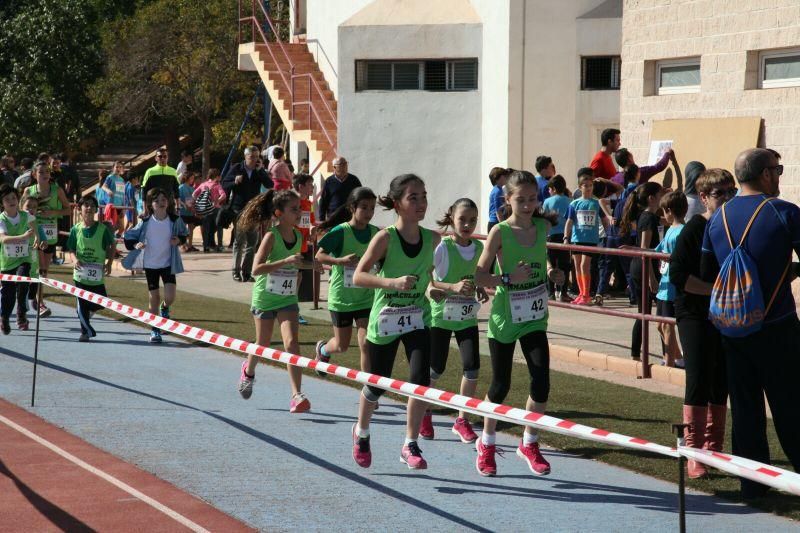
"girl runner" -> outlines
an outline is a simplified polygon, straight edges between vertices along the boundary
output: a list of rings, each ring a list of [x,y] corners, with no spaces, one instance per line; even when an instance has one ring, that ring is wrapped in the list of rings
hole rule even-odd
[[[57,224],[60,217],[70,215],[69,202],[63,189],[51,183],[50,170],[45,162],[38,162],[34,168],[33,175],[36,183],[27,188],[23,196],[37,196],[39,200],[39,209],[36,223],[43,227],[47,238],[47,247],[40,252],[39,270],[42,277],[47,277],[49,268],[58,240]],[[41,300],[38,311],[40,317],[46,318],[52,313]]]
[[[154,188],[147,192],[145,204],[145,213],[138,225],[124,234],[125,246],[131,251],[122,262],[124,268],[131,270],[144,270],[146,277],[149,294],[149,311],[169,319],[169,309],[176,297],[176,275],[184,271],[178,246],[185,243],[188,231],[186,225],[176,213],[174,202],[164,189]],[[150,343],[162,343],[161,329],[153,327],[151,330]],[[164,284],[164,299],[161,300],[159,281]]]
[[[32,262],[31,254],[36,252],[33,247],[34,240],[36,235],[36,218],[26,212],[19,210],[19,192],[4,183],[0,189],[0,202],[2,202],[2,213],[0,213],[0,271],[7,275],[29,276]],[[29,324],[26,314],[26,299],[29,284],[20,282],[3,282],[0,286],[0,311],[1,321],[0,328],[5,336],[10,334],[10,318],[16,299],[17,311],[17,328],[22,331],[28,330]]]
[[[329,362],[332,355],[344,353],[349,347],[355,321],[360,352],[361,371],[370,372],[370,368],[366,345],[367,326],[374,296],[374,290],[355,287],[353,280],[356,265],[364,254],[370,241],[379,230],[369,223],[375,213],[376,197],[372,190],[366,187],[358,187],[351,192],[345,205],[341,206],[318,227],[320,231],[328,231],[320,241],[316,258],[320,263],[331,265],[328,295],[328,304],[333,325],[333,339],[318,341],[316,345],[316,361]],[[317,372],[322,376],[328,376],[323,372]]]
[[[483,288],[476,289],[474,280],[477,263],[483,249],[483,243],[471,238],[477,224],[478,212],[477,206],[471,199],[461,198],[454,203],[437,223],[442,229],[453,228],[454,237],[444,237],[434,252],[434,278],[431,293],[432,324],[431,331],[431,387],[445,371],[452,333],[455,333],[462,361],[463,374],[460,389],[461,394],[470,397],[475,396],[480,365],[477,315],[480,305],[476,296],[484,303],[489,299]],[[464,443],[472,443],[478,438],[462,410],[451,429]],[[420,429],[420,437],[427,439],[434,439],[434,430],[431,410],[426,410]]]
[[[31,252],[31,267],[29,276],[35,278],[39,278],[39,250],[43,249],[46,245],[46,237],[43,227],[37,224],[36,226],[37,232],[36,237],[33,243],[33,248]],[[27,196],[22,203],[22,207],[29,216],[35,217],[39,204],[38,197],[34,196]],[[35,311],[38,310],[38,300],[37,295],[40,283],[30,283],[27,296],[30,309]]]
[[[403,343],[410,368],[409,382],[425,386],[430,383],[430,340],[431,310],[426,294],[431,274],[434,250],[441,240],[437,233],[419,226],[427,211],[427,194],[423,180],[412,173],[395,177],[391,182],[388,194],[377,201],[387,210],[395,209],[398,217],[394,225],[379,231],[371,241],[354,274],[354,282],[357,286],[376,289],[367,332],[367,349],[372,374],[390,377],[399,343]],[[377,402],[384,391],[372,386],[365,386],[360,397],[358,421],[352,428],[353,445],[353,458],[359,466],[366,468],[371,464],[369,424]],[[411,469],[426,469],[427,464],[417,443],[420,424],[427,403],[410,397],[407,406],[406,436],[399,458]],[[379,265],[377,274],[371,272],[375,265]]]
[[[236,231],[255,231],[274,218],[276,222],[266,233],[255,255],[254,266],[255,284],[252,293],[251,311],[254,317],[257,343],[262,346],[270,346],[274,323],[278,321],[285,352],[299,354],[298,328],[299,307],[297,291],[299,282],[298,267],[304,264],[301,252],[302,234],[294,227],[299,223],[301,214],[299,194],[290,189],[276,192],[272,189],[250,201],[242,212]],[[311,403],[301,391],[302,369],[293,365],[287,365],[292,395],[290,401],[290,413],[301,413],[310,410]],[[242,364],[239,391],[243,399],[249,399],[252,394],[257,357],[251,354]]]
[[[564,282],[564,272],[556,269],[546,270],[547,260],[546,240],[551,226],[556,222],[554,214],[544,214],[538,202],[538,188],[535,176],[515,170],[508,181],[506,201],[512,212],[511,216],[491,230],[477,267],[476,282],[480,286],[497,288],[493,301],[488,327],[489,346],[493,375],[487,398],[491,402],[502,403],[510,389],[515,342],[520,342],[531,380],[526,409],[539,413],[545,413],[549,392],[549,347],[546,333],[548,316],[547,277],[557,284]],[[494,476],[497,471],[495,459],[495,436],[496,420],[486,417],[483,434],[476,444],[477,453],[476,468],[482,476]],[[541,454],[536,430],[526,426],[523,438],[516,451],[535,475],[550,474],[550,465]],[[490,274],[490,267],[496,258],[495,274]]]

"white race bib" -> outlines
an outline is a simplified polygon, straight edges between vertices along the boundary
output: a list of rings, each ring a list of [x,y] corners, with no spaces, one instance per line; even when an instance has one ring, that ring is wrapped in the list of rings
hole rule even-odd
[[[397,335],[401,335],[408,332],[424,328],[423,319],[423,312],[421,308],[412,305],[403,307],[384,307],[379,314],[378,321],[378,335],[382,337]]]
[[[279,269],[271,272],[267,275],[266,286],[267,291],[273,294],[284,296],[297,295],[297,269]]]
[[[548,295],[546,285],[543,284],[531,289],[519,291],[509,291],[512,322],[517,323],[540,320],[547,315],[548,307]]]
[[[8,243],[4,244],[4,253],[6,257],[14,259],[19,258],[28,257],[30,252],[29,251],[29,242],[23,242],[21,243]]]
[[[343,266],[343,277],[344,279],[343,284],[345,288],[359,288],[354,284],[353,279],[355,271],[356,266]],[[378,272],[376,264],[370,271],[371,274],[375,274]]]
[[[576,213],[577,225],[581,227],[594,227],[596,224],[596,219],[597,213],[593,210],[578,210]]]
[[[76,267],[74,271],[79,281],[84,282],[98,282],[103,280],[103,265],[92,263],[85,263],[80,267]]]
[[[467,321],[475,319],[480,308],[480,303],[474,298],[455,295],[446,297],[443,309],[443,319],[447,321]]]
[[[666,275],[668,271],[669,267],[669,262],[667,261],[662,261],[664,260],[660,261],[659,271],[661,275]]]
[[[57,239],[57,225],[54,223],[44,223],[40,225],[43,229],[47,240],[49,241]]]
[[[299,227],[304,228],[311,228],[311,212],[309,211],[304,211],[301,213],[300,224],[299,222]]]

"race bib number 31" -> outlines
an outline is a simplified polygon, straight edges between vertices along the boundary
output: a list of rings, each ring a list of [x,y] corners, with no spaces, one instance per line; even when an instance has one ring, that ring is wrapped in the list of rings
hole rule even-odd
[[[29,242],[24,242],[22,243],[8,243],[4,245],[4,253],[6,257],[11,258],[23,258],[29,256]]]
[[[266,284],[267,291],[273,294],[284,296],[297,295],[297,269],[279,269],[268,274]]]
[[[475,299],[461,296],[448,296],[445,301],[443,309],[443,319],[447,321],[467,321],[475,319],[480,308],[480,304]]]
[[[416,306],[407,306],[405,307],[384,307],[379,314],[378,321],[378,334],[382,337],[397,335],[401,335],[414,330],[423,329],[423,313],[422,309]]]
[[[576,214],[577,222],[578,226],[583,227],[594,227],[596,224],[596,217],[597,213],[593,210],[578,210]]]
[[[539,320],[543,318],[547,315],[548,307],[548,295],[546,285],[542,284],[532,289],[521,291],[510,291],[510,300],[511,314],[513,323],[519,323]]]

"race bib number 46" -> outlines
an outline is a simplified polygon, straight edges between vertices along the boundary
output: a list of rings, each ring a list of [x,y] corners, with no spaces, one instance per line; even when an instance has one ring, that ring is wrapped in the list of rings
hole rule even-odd
[[[81,267],[76,267],[75,270],[76,277],[83,282],[98,282],[103,280],[103,266],[99,264],[89,263],[81,264]]]
[[[458,296],[448,296],[445,301],[443,309],[443,319],[447,321],[468,321],[476,318],[481,305],[473,298]]]
[[[513,323],[520,323],[539,320],[543,318],[547,315],[548,307],[548,295],[546,285],[542,284],[532,289],[521,291],[510,291],[510,300],[511,314]]]
[[[378,334],[382,337],[397,335],[401,335],[405,333],[419,329],[423,329],[423,313],[422,309],[416,306],[407,306],[403,307],[384,307],[379,314],[378,321]]]
[[[266,284],[267,291],[273,294],[284,296],[297,295],[297,269],[279,269],[268,274]]]
[[[29,256],[29,242],[24,242],[22,243],[8,243],[4,245],[4,253],[6,257],[11,258],[23,258]]]
[[[594,227],[596,224],[596,219],[597,213],[593,210],[578,210],[576,214],[578,226],[583,227]]]

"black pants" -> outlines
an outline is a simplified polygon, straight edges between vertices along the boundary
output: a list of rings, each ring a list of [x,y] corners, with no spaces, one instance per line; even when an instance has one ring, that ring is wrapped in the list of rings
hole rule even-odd
[[[566,278],[568,278],[570,270],[570,252],[562,250],[554,250],[548,249],[547,253],[550,264],[553,268],[557,268],[563,271]],[[564,235],[562,232],[561,234],[548,235],[547,242],[552,243],[563,244]],[[549,288],[551,294],[554,294],[555,286],[552,281],[548,281]],[[566,285],[562,289],[566,295]]]
[[[390,377],[392,372],[396,355],[400,342],[402,341],[410,369],[409,382],[417,385],[430,386],[430,330],[426,328],[421,330],[417,330],[406,333],[390,343],[381,345],[367,341],[367,352],[369,357],[372,373],[384,377]],[[365,397],[374,402],[386,391],[372,386],[365,386],[362,390]]]
[[[643,306],[642,297],[642,268],[631,268],[631,277],[629,282],[629,286],[633,297],[636,303],[639,314],[645,309],[647,314],[651,314],[653,301],[655,295],[648,291],[648,300]],[[631,339],[631,357],[638,360],[641,356],[642,338],[642,331],[643,325],[642,321],[637,319],[634,323]],[[651,262],[650,269],[655,268]],[[634,261],[641,261],[637,257]],[[661,276],[656,274],[657,280]]]
[[[26,299],[30,284],[21,282],[6,282],[4,281],[0,287],[0,314],[4,319],[8,319],[11,315],[16,301],[18,315],[25,312],[26,308]],[[31,263],[24,263],[14,269],[5,270],[1,273],[8,275],[15,275],[28,277],[30,273]]]
[[[548,401],[550,387],[549,374],[549,347],[546,332],[538,331],[527,334],[519,339],[530,377],[530,396],[534,401],[543,403]],[[502,403],[510,390],[514,351],[516,343],[502,343],[490,337],[489,346],[493,375],[487,396],[493,403]]]
[[[682,318],[677,321],[677,327],[684,355],[686,382],[684,404],[692,406],[705,406],[709,404],[726,405],[728,392],[725,360],[719,332],[706,318]]]
[[[216,226],[216,217],[220,208],[216,208],[209,214],[202,218],[201,229],[203,248],[213,248],[219,246],[223,246],[223,229]]]
[[[300,269],[300,279],[298,287],[298,300],[301,302],[309,302],[313,301],[313,294],[314,272],[313,270],[305,269]],[[310,245],[306,252],[302,252],[303,258],[310,263],[313,259],[313,249]]]
[[[463,330],[456,331],[435,327],[431,327],[431,353],[430,357],[431,377],[436,380],[444,373],[449,353],[450,340],[454,332],[458,344],[461,357],[464,376],[472,380],[477,379],[480,366],[479,347],[479,333],[477,325]]]
[[[761,331],[742,338],[721,337],[726,358],[728,382],[731,402],[733,454],[769,464],[770,456],[766,432],[767,419],[765,410],[764,397],[766,393],[775,427],[782,449],[796,471],[800,472],[800,389],[796,384],[800,373],[800,321],[794,316],[775,324],[765,326]],[[742,491],[757,489],[758,484],[742,478]]]
[[[81,298],[77,298],[77,312],[80,323],[81,332],[92,337],[96,336],[96,332],[91,325],[91,314],[104,307],[100,305]],[[98,285],[87,285],[74,281],[76,287],[103,296],[107,296],[106,289],[104,284]]]

